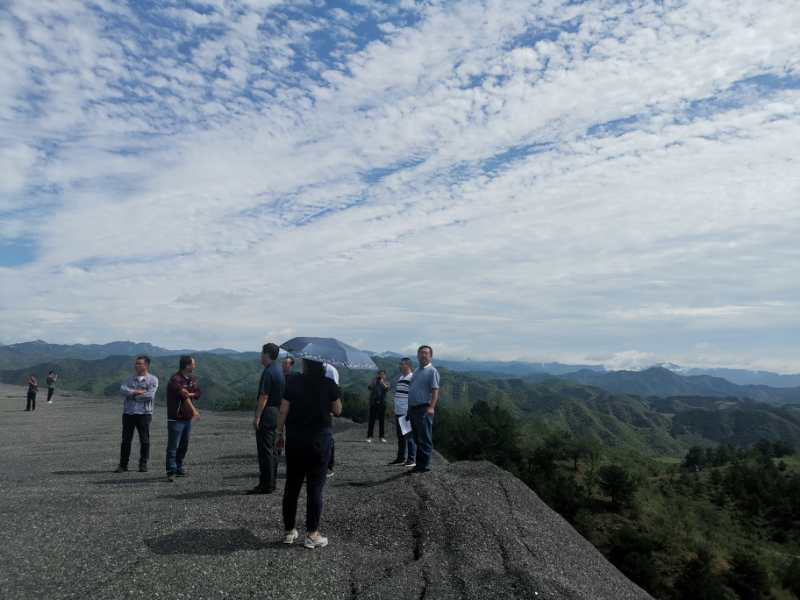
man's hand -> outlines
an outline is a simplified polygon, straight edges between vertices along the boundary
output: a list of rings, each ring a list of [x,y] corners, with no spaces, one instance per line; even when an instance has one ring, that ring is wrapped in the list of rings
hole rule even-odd
[[[260,417],[254,417],[253,424],[255,431],[258,431],[260,427]]]
[[[435,412],[435,408],[433,406],[429,405],[427,408],[426,413],[427,415],[432,416],[433,416]]]

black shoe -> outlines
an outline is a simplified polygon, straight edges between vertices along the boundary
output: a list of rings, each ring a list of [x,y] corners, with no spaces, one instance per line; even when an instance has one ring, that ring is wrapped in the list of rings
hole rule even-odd
[[[387,466],[403,465],[405,462],[405,460],[403,459],[397,459],[387,464]]]
[[[147,465],[145,464],[140,464],[139,467],[138,471],[141,472],[147,472],[148,470]]]
[[[170,482],[174,482],[175,480],[175,473],[169,472],[167,474],[167,481]]]
[[[115,470],[114,472],[116,473],[120,473],[127,472],[128,470],[128,468],[123,466],[118,466]]]
[[[409,470],[410,473],[418,474],[419,473],[425,473],[430,472],[430,468],[423,468],[415,467]]]
[[[179,470],[174,474],[178,477],[186,477],[187,475],[187,473],[183,470]]]
[[[272,491],[259,485],[245,492],[246,495],[257,495],[268,494],[272,493]]]

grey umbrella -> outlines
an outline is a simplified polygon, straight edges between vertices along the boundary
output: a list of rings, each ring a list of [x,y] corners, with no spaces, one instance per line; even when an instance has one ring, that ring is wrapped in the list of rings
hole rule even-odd
[[[304,337],[297,337],[284,342],[281,347],[296,357],[323,362],[339,367],[344,367],[352,369],[373,369],[378,368],[369,354],[334,338]]]

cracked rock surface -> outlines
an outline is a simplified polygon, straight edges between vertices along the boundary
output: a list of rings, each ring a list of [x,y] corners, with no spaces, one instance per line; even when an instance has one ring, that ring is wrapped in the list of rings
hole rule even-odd
[[[186,464],[189,476],[169,484],[164,477],[166,422],[164,406],[157,406],[151,427],[151,458],[148,473],[137,473],[138,439],[134,439],[129,473],[116,474],[121,432],[121,400],[57,396],[53,405],[41,401],[36,412],[26,413],[23,387],[0,386],[0,575],[0,598],[145,598],[382,599],[644,599],[650,597],[621,574],[519,480],[486,462],[447,463],[437,458],[432,473],[406,476],[404,467],[385,466],[395,455],[394,437],[386,444],[364,442],[365,427],[341,421],[336,426],[336,475],[326,482],[322,529],[331,545],[314,551],[282,544],[281,499],[283,464],[276,494],[247,496],[242,493],[257,483],[257,462],[250,413],[204,413],[194,425]],[[303,491],[297,512],[302,541],[305,502]]]

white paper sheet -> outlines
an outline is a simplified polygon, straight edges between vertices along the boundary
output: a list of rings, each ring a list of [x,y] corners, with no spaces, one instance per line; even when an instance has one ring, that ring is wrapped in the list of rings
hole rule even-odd
[[[405,416],[400,416],[402,417],[398,417],[398,421],[401,433],[404,436],[412,431],[411,422],[407,420]]]

